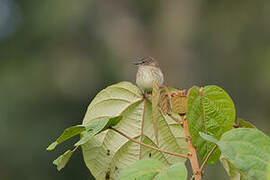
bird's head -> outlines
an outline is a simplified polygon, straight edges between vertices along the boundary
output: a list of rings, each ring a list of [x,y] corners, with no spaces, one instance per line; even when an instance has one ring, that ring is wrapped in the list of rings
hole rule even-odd
[[[153,57],[149,56],[147,57],[142,58],[138,61],[133,63],[134,65],[139,66],[148,66],[159,67],[159,64],[158,63]]]

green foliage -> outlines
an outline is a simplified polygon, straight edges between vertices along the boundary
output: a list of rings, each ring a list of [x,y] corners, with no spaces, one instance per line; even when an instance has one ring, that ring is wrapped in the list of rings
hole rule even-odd
[[[220,160],[220,161],[227,173],[231,180],[242,180],[244,179],[243,175],[240,174],[238,170],[234,167],[234,165],[221,155]],[[257,128],[254,125],[249,122],[244,120],[240,118],[238,118],[237,121],[237,126],[240,128]],[[205,135],[199,134],[203,137]],[[206,137],[203,138],[206,139]],[[215,144],[217,142],[216,140]]]
[[[70,150],[66,151],[63,155],[59,156],[56,160],[53,161],[53,165],[54,163],[57,167],[58,172],[59,171],[63,168],[64,168],[66,164],[67,164],[73,153],[73,151]]]
[[[216,144],[218,143],[218,140],[213,137],[202,132],[199,132],[200,137],[203,138],[203,139]]]
[[[187,111],[187,119],[189,126],[189,130],[191,135],[192,141],[196,148],[199,156],[201,159],[203,161],[214,146],[214,144],[201,138],[198,132],[203,132],[212,136],[219,139],[223,133],[231,129],[232,129],[235,118],[235,110],[234,103],[226,92],[222,89],[216,86],[210,85],[212,86],[207,86],[200,89],[199,87],[195,86],[191,88],[188,96]],[[220,154],[219,149],[216,149],[208,161],[211,164],[215,163],[219,160]]]
[[[222,89],[216,86],[208,86],[201,88],[195,86],[190,89],[186,104],[186,96],[181,93],[185,91],[178,91],[174,90],[175,94],[172,98],[168,96],[166,90],[161,91],[158,85],[154,84],[152,98],[148,99],[143,97],[140,90],[134,85],[128,82],[123,82],[110,86],[98,93],[89,106],[83,121],[83,125],[73,126],[65,130],[60,137],[47,148],[47,150],[52,150],[60,143],[76,135],[81,134],[81,139],[75,144],[76,148],[81,145],[86,165],[96,179],[118,179],[122,180],[129,179],[157,180],[178,179],[187,179],[187,173],[184,163],[186,159],[177,156],[167,155],[175,153],[187,156],[187,146],[184,128],[179,124],[181,119],[180,115],[184,115],[187,104],[187,114],[188,130],[191,135],[191,139],[201,160],[204,161],[216,143],[218,147],[210,156],[207,162],[214,164],[220,159],[220,160],[231,180],[242,180],[265,179],[270,176],[267,172],[270,159],[270,138],[257,129],[250,123],[239,118],[237,122],[239,128],[232,130],[235,117],[235,110],[233,102],[227,93]],[[57,167],[58,171],[64,168],[75,150],[68,150],[53,162]],[[176,111],[171,112],[171,103]],[[153,146],[151,148],[144,146]]]
[[[230,177],[230,180],[241,180],[242,177],[242,180],[243,180],[243,177],[239,172],[233,165],[232,163],[231,163],[225,158],[221,155],[220,160],[229,177]]]
[[[98,93],[89,106],[82,124],[87,124],[97,122],[101,120],[105,117],[122,116],[121,121],[117,124],[117,129],[135,140],[140,141],[140,136],[143,130],[143,135],[142,139],[144,143],[172,152],[186,154],[187,148],[184,132],[182,127],[168,116],[159,113],[158,120],[158,145],[156,142],[155,134],[153,129],[154,125],[152,109],[152,104],[148,100],[144,100],[140,90],[134,85],[128,82],[123,82],[110,86]],[[86,143],[82,145],[82,149],[85,162],[92,174],[98,179],[104,179],[109,176],[112,179],[117,179],[119,173],[122,169],[138,160],[140,155],[139,151],[140,146],[112,130],[107,130],[95,136]],[[166,154],[143,147],[141,147],[141,158],[153,157],[168,166],[180,162],[184,162],[186,159]],[[141,125],[144,120],[144,126]]]
[[[229,161],[239,172],[243,178],[248,180],[261,179],[266,179],[267,166],[270,159],[270,138],[260,131],[254,128],[237,128],[239,129],[234,129],[223,134],[220,140],[218,141],[215,140],[213,141],[209,138],[205,138],[207,136],[202,136],[206,139],[216,143],[219,147],[225,159]]]
[[[254,125],[249,122],[242,119],[243,118],[238,118],[237,120],[237,124],[239,127],[240,128],[256,128]]]
[[[73,126],[64,130],[64,131],[58,139],[54,142],[49,145],[47,149],[49,151],[53,150],[59,144],[63,142],[72,137],[81,133],[84,133],[85,136],[80,139],[74,146],[78,146],[83,144],[90,140],[92,137],[102,131],[106,130],[110,127],[114,126],[120,121],[122,117],[120,116],[116,116],[118,117],[105,118],[97,122],[92,123],[88,125],[81,125]]]
[[[124,169],[124,170],[120,172],[119,179],[120,180],[133,180],[137,179],[150,180],[154,179],[157,180],[163,180],[176,179],[183,180],[187,178],[187,171],[185,166],[183,162],[180,162],[175,164],[168,167],[161,162],[155,159],[145,159],[138,161]]]
[[[77,135],[86,130],[85,126],[81,125],[76,125],[78,126],[73,126],[64,130],[64,131],[61,135],[56,141],[49,145],[50,146],[46,149],[50,151],[51,150],[55,149],[55,147],[59,144],[76,135]]]
[[[116,116],[118,117],[109,118],[105,118],[99,121],[92,123],[88,124],[90,125],[85,125],[86,129],[85,133],[84,131],[82,138],[73,146],[77,146],[82,145],[89,141],[92,137],[100,132],[105,130],[109,128],[110,127],[115,126],[122,118],[122,116]]]
[[[92,123],[88,125],[81,125],[73,126],[69,128],[65,129],[61,136],[54,142],[49,145],[47,149],[49,151],[55,149],[56,146],[61,143],[72,137],[81,133],[85,133],[85,135],[81,140],[77,142],[74,146],[78,146],[83,144],[89,140],[95,135],[102,131],[106,130],[110,127],[114,126],[120,121],[122,117],[120,116],[116,116],[118,117],[106,118],[105,118],[97,122]]]
[[[101,132],[106,130],[110,127],[115,126],[120,121],[122,117],[121,116],[117,116],[117,117],[108,118],[104,118],[103,120],[85,125],[72,126],[72,127],[66,129],[59,138],[48,147],[47,150],[52,150],[60,143],[80,133],[82,133],[86,135],[80,139],[74,146],[77,146],[82,145],[88,141],[95,135]],[[55,160],[52,162],[58,167],[56,168],[60,171],[67,164],[74,151],[69,150],[64,153],[64,154],[60,156]]]
[[[267,180],[270,180],[270,162],[269,160],[267,171]]]

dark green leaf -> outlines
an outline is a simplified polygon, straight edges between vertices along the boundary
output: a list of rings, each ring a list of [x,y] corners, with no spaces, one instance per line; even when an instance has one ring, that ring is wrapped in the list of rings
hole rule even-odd
[[[76,125],[78,126],[73,126],[64,130],[64,131],[58,139],[50,145],[49,146],[47,149],[48,151],[49,149],[49,151],[54,149],[57,145],[74,136],[79,134],[85,130],[86,129],[85,126],[81,125]]]
[[[123,117],[121,116],[118,116],[110,118],[108,123],[106,124],[105,129],[102,129],[102,131],[103,131],[109,128],[110,127],[116,126],[120,121]]]
[[[66,167],[65,166],[68,162],[73,153],[73,151],[70,150],[66,151],[63,155],[59,156],[56,160],[53,161],[53,165],[54,163],[57,167],[57,168],[59,172],[62,168]]]
[[[237,124],[239,127],[240,128],[256,128],[254,125],[249,122],[242,119],[243,118],[238,118],[237,120]]]
[[[216,86],[207,86],[203,88],[200,88],[196,86],[190,89],[188,97],[187,114],[187,119],[192,140],[193,143],[196,148],[201,161],[203,161],[214,146],[214,144],[201,138],[198,132],[203,132],[214,137],[215,139],[219,139],[223,133],[231,129],[232,129],[235,118],[235,108],[233,102],[227,93],[222,89]],[[220,154],[220,150],[216,149],[207,162],[211,164],[215,163],[219,160]]]
[[[144,159],[136,162],[130,166],[121,171],[119,177],[120,180],[132,180],[139,179],[150,180],[154,179],[159,180],[180,179],[178,180],[186,179],[187,177],[187,173],[186,168],[183,162],[179,163],[177,163],[169,167],[167,167],[162,163],[159,161],[155,159]]]

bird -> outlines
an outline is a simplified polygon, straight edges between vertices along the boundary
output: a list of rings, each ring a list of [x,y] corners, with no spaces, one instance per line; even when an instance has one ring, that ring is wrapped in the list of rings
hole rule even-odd
[[[157,61],[152,57],[150,56],[149,56],[139,59],[139,61],[132,63],[137,66],[138,66],[138,69],[136,77],[136,83],[143,93],[144,94],[151,92],[152,92],[153,88],[153,84],[156,80],[156,83],[158,83],[158,85],[162,85],[164,81],[164,76]]]

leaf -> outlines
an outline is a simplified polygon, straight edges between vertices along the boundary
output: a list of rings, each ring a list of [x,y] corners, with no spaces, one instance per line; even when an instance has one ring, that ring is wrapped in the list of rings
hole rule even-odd
[[[240,128],[256,128],[254,125],[249,122],[242,119],[243,118],[238,118],[237,120],[237,124],[239,127]]]
[[[155,159],[145,159],[138,161],[126,168],[121,172],[120,171],[119,180],[128,180],[143,179],[141,178],[148,179],[153,179],[159,172],[163,167],[163,164],[159,161]]]
[[[54,163],[57,167],[58,172],[59,171],[63,168],[65,167],[73,153],[73,151],[69,150],[67,151],[56,159],[56,160],[53,161],[53,165]]]
[[[46,149],[49,151],[55,149],[56,146],[61,143],[74,136],[79,134],[85,130],[86,128],[82,125],[76,125],[78,126],[73,126],[64,130],[64,131],[61,135],[56,141],[49,145],[50,146]]]
[[[230,178],[230,180],[241,180],[241,179],[243,180],[243,178],[237,169],[226,159],[225,159],[221,154],[220,161],[227,173]]]
[[[155,81],[153,83],[152,100],[152,104],[153,120],[153,126],[155,138],[157,145],[158,143],[158,126],[159,120],[158,122],[160,114],[158,105],[159,105],[160,92],[159,88],[159,84]]]
[[[186,91],[184,90],[180,90],[176,93],[172,94],[171,102],[172,106],[172,111],[179,114],[184,114],[186,113],[187,103],[187,98],[185,94]]]
[[[270,180],[270,162],[269,160],[267,171],[267,180]]]
[[[199,132],[200,136],[204,139],[211,142],[216,144],[218,141],[218,140],[213,137],[202,132]]]
[[[177,163],[171,166],[166,170],[164,170],[158,174],[155,178],[155,180],[169,180],[173,179],[182,180],[186,180],[187,178],[187,171],[185,166],[183,162],[179,162],[181,163]]]
[[[211,85],[200,89],[199,87],[195,86],[190,89],[188,97],[187,108],[187,119],[192,140],[192,142],[196,148],[196,149],[202,162],[205,159],[214,146],[214,144],[205,140],[200,137],[199,132],[203,132],[214,137],[216,139],[220,139],[221,135],[226,132],[232,129],[235,118],[235,108],[233,102],[227,93],[222,89],[216,86]],[[220,154],[220,150],[217,148],[210,157],[210,158],[207,162],[211,164],[215,163],[219,160]]]
[[[136,162],[122,171],[120,173],[119,180],[133,180],[138,179],[151,180],[153,179],[158,180],[162,180],[177,179],[182,180],[187,178],[187,173],[186,168],[183,162],[175,164],[167,168],[164,164],[159,161],[155,159],[143,159],[145,160],[140,160]]]
[[[170,97],[168,93],[169,93],[166,88],[162,88],[160,89],[159,102],[159,106],[162,113],[166,115],[166,114],[170,114],[171,112],[171,102]]]
[[[89,125],[85,125],[86,128],[86,132],[84,132],[82,138],[73,146],[77,146],[82,145],[89,141],[93,136],[103,131],[108,129],[108,128],[116,125],[122,118],[122,116],[116,116],[118,117],[108,118],[104,118],[104,119],[93,123]]]
[[[150,145],[172,152],[185,154],[187,150],[183,128],[170,118],[159,113],[158,138],[159,143],[157,146],[153,128],[154,124],[152,114],[152,104],[147,99],[145,104],[143,97],[139,89],[134,85],[128,82],[122,82],[108,87],[99,93],[90,104],[82,124],[88,124],[100,121],[107,117],[123,116],[121,120],[117,125],[117,129],[132,138],[139,140],[140,136],[143,110],[145,110],[143,142]],[[119,172],[125,167],[132,164],[139,159],[139,145],[131,141],[114,131],[110,129],[97,134],[86,143],[82,145],[82,149],[85,163],[93,175],[97,179],[106,179],[106,177],[112,179],[118,179]],[[187,159],[177,157],[151,150],[148,148],[143,147],[141,152],[142,158],[154,157],[161,161],[169,166],[178,162],[183,162]]]
[[[262,132],[257,129],[251,128],[238,128],[227,132],[223,134],[221,138],[217,143],[225,159],[229,161],[239,172],[243,177],[244,179],[251,180],[257,179],[261,180],[266,179],[266,174],[268,163],[270,159],[270,137],[267,136]]]
[[[58,142],[56,141],[52,143],[47,147],[48,148],[46,150],[50,151],[54,149],[55,149],[55,148],[58,144]]]

